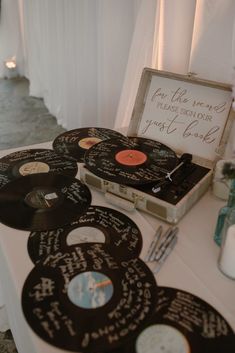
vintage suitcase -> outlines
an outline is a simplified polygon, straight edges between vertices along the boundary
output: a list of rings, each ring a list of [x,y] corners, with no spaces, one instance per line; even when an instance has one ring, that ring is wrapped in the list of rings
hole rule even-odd
[[[80,177],[83,182],[103,192],[108,201],[128,210],[137,208],[173,224],[177,223],[181,218],[203,194],[209,187],[212,177],[214,164],[223,155],[234,115],[232,108],[232,90],[230,85],[198,79],[189,75],[182,75],[146,68],[143,71],[130,123],[127,133],[128,138],[135,136],[157,141],[173,150],[179,159],[178,164],[182,162],[183,156],[192,156],[192,161],[186,163],[171,174],[164,187],[158,187],[159,183],[152,183],[144,185],[130,186],[119,183],[118,178],[114,182],[105,179],[88,170],[85,164],[80,166]]]

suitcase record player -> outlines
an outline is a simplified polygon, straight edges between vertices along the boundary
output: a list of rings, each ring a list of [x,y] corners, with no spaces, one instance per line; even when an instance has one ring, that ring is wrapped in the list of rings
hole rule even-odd
[[[234,115],[232,108],[232,90],[230,85],[199,79],[189,76],[145,68],[142,75],[130,123],[126,137],[120,138],[120,141],[110,139],[99,143],[85,153],[85,163],[80,165],[80,177],[83,182],[103,192],[107,200],[127,210],[137,208],[173,224],[177,223],[181,218],[205,192],[210,185],[213,173],[213,166],[223,155]],[[137,183],[132,182],[131,172],[133,153],[126,157],[126,151],[136,152],[136,166],[133,170],[133,177],[143,175],[143,185],[140,177]],[[172,160],[172,154],[176,155],[176,164],[165,162],[166,153]],[[164,163],[159,159],[156,155],[163,155]],[[142,158],[143,164],[139,167],[140,162],[138,158]],[[126,182],[122,175],[128,175]],[[144,154],[149,161],[146,165]],[[106,171],[107,164],[110,168]],[[146,179],[144,174],[146,169]]]

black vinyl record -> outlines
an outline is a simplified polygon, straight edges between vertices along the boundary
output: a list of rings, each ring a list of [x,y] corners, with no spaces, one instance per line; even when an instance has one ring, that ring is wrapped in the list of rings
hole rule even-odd
[[[69,160],[56,154],[55,151],[48,149],[28,149],[15,152],[5,156],[0,159],[0,187],[1,187],[10,181],[16,178],[30,174],[39,173],[49,172],[72,176],[76,176],[78,168],[77,167],[77,162]]]
[[[110,352],[115,353],[161,353],[165,352],[170,353],[233,353],[235,348],[235,336],[233,330],[223,317],[210,305],[198,297],[188,292],[174,288],[164,287],[158,287],[158,302],[153,316],[150,321],[136,338],[131,340],[128,344]]]
[[[17,229],[26,230],[45,230],[62,226],[71,222],[84,212],[90,206],[91,200],[91,194],[89,189],[77,179],[65,175],[49,173],[39,173],[21,177],[10,182],[0,189],[0,221],[6,225]]]
[[[90,206],[85,213],[81,215],[78,219],[67,225],[54,229],[43,231],[35,231],[30,233],[27,244],[29,256],[34,263],[37,263],[45,257],[53,252],[58,251],[72,245],[78,245],[82,243],[106,243],[111,254],[117,255],[123,259],[128,259],[138,257],[142,248],[142,236],[140,230],[136,225],[129,217],[122,213],[113,209],[99,206]]]
[[[177,165],[178,161],[176,154],[168,147],[156,141],[143,138],[135,137],[123,138],[106,140],[90,148],[85,154],[84,161],[87,169],[99,177],[121,184],[128,185],[140,185],[156,181],[162,178]]]
[[[22,306],[25,317],[32,330],[44,340],[57,347],[75,352],[104,352],[117,347],[126,342],[137,333],[146,322],[150,319],[156,304],[158,290],[154,276],[145,263],[137,258],[121,262],[117,257],[112,256],[105,244],[83,244],[77,246],[71,246],[64,251],[51,254],[34,267],[28,276],[24,284],[22,294]]]
[[[68,156],[74,159],[78,162],[83,162],[85,152],[93,145],[110,138],[120,137],[124,135],[116,131],[109,129],[105,128],[91,127],[86,128],[81,128],[68,131],[57,136],[53,142],[53,149],[59,154],[63,155]]]

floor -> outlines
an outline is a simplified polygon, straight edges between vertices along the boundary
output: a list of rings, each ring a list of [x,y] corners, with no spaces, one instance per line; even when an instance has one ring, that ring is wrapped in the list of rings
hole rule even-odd
[[[24,146],[36,143],[39,143],[53,140],[56,136],[65,131],[62,127],[58,125],[55,118],[48,111],[44,104],[43,100],[35,97],[29,97],[29,81],[25,78],[16,78],[12,79],[0,79],[0,150],[11,148]]]
[[[48,111],[44,104],[43,100],[29,96],[29,84],[28,80],[24,78],[6,79],[0,79],[0,150],[24,146],[53,140],[57,136],[65,130],[57,124],[56,119]],[[10,330],[5,331],[7,332],[0,332],[0,353],[17,353],[17,351]]]

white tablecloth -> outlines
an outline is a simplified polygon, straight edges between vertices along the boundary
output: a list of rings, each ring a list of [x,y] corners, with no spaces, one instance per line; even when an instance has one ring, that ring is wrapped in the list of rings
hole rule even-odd
[[[219,249],[212,239],[219,208],[225,203],[215,198],[209,190],[179,223],[178,242],[173,252],[168,258],[161,270],[156,276],[157,284],[179,288],[190,292],[205,300],[218,310],[235,330],[235,281],[228,279],[218,270],[217,263]],[[21,291],[25,280],[34,265],[27,254],[27,243],[29,232],[16,230],[0,224],[0,281],[3,303],[6,307],[10,325],[19,353],[59,353],[66,352],[48,344],[37,336],[28,325],[24,318],[21,307]],[[165,229],[169,226],[160,220],[135,210],[126,214],[138,225],[142,233],[144,242],[141,257],[144,258],[155,231],[161,223]],[[92,191],[92,204],[116,208],[106,203],[101,193]],[[51,148],[51,143],[29,146],[28,148]],[[8,154],[13,150],[1,151],[0,156]]]

